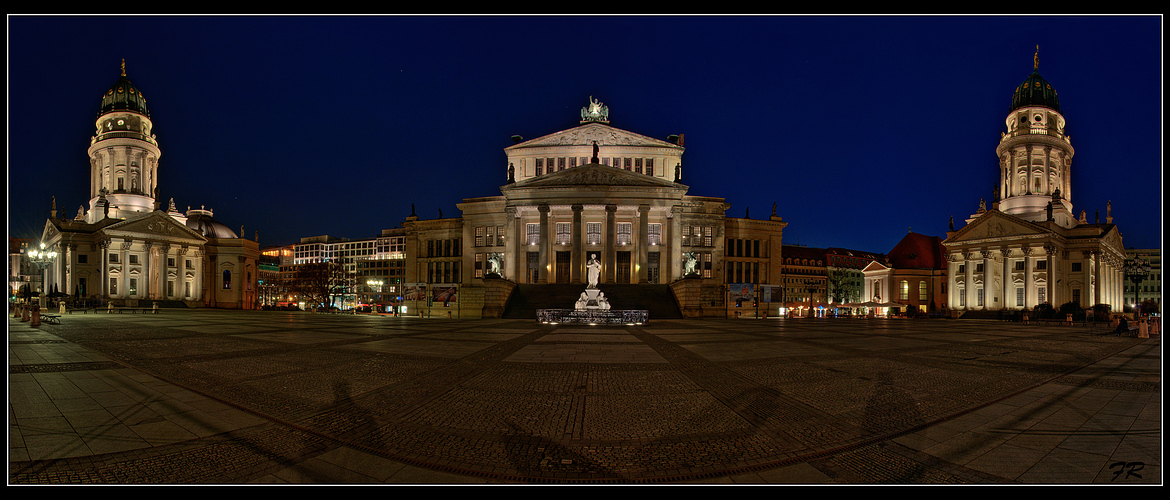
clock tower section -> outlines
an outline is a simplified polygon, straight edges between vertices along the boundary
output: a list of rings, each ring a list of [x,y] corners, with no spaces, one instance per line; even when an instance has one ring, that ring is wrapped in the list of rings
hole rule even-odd
[[[89,210],[85,220],[92,224],[105,218],[125,218],[141,213],[149,213],[156,209],[158,159],[162,156],[155,137],[145,98],[138,87],[127,78],[123,60],[120,78],[111,86],[102,98],[101,108],[95,124],[96,130],[88,150],[91,176]]]

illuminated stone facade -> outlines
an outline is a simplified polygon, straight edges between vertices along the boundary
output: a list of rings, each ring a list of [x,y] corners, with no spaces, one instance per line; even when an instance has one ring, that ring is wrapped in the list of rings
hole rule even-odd
[[[1070,184],[1073,151],[1056,92],[1035,70],[1015,91],[1002,138],[997,150],[1000,161],[1000,181],[989,209],[982,199],[979,208],[959,231],[952,228],[943,244],[948,254],[947,276],[948,308],[960,310],[1029,310],[1044,302],[1058,308],[1066,302],[1078,302],[1083,308],[1105,303],[1120,313],[1122,306],[1123,267],[1125,256],[1121,235],[1107,207],[1105,223],[1095,218],[1091,223],[1082,209],[1079,219],[1073,215]]]
[[[57,259],[46,270],[46,286],[75,299],[81,298],[132,306],[158,301],[181,301],[193,307],[250,308],[256,306],[259,251],[256,242],[242,237],[213,219],[213,211],[202,208],[180,213],[171,202],[165,211],[159,207],[157,171],[161,154],[143,94],[126,76],[124,66],[120,77],[103,96],[95,133],[89,147],[90,169],[89,209],[80,206],[75,218],[58,217],[55,201],[40,242],[57,251]]]
[[[750,276],[749,282],[764,283],[779,279],[782,228],[787,224],[774,214],[766,219],[735,219],[724,216],[730,205],[723,198],[688,195],[689,187],[681,183],[682,136],[659,140],[609,126],[605,107],[591,98],[578,127],[525,141],[514,137],[516,143],[505,149],[507,182],[498,196],[465,199],[459,206],[461,217],[426,221],[412,215],[405,222],[407,246],[407,282],[461,285],[468,293],[488,280],[500,278],[519,284],[585,284],[586,263],[594,256],[601,262],[600,284],[667,284],[690,277],[705,285],[722,287],[727,274],[728,241],[739,249],[747,240],[752,252],[735,255],[739,277]],[[744,262],[752,271],[743,274]]]

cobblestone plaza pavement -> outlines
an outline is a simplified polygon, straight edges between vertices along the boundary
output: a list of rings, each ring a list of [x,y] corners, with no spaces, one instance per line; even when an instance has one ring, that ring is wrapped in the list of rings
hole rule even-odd
[[[159,314],[68,314],[56,325],[30,326],[9,314],[9,484],[369,484],[680,484],[1162,484],[1161,338],[1121,338],[1082,326],[1046,326],[973,320],[770,319],[766,320],[662,320],[638,327],[540,326],[535,321],[422,319],[287,312],[166,310]]]

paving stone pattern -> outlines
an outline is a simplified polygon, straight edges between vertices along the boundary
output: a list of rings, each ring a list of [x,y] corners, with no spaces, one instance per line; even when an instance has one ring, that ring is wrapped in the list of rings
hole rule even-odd
[[[10,484],[229,484],[291,481],[322,483],[391,481],[334,457],[355,451],[368,458],[481,482],[520,483],[803,482],[881,484],[1116,482],[1128,463],[1129,482],[1160,482],[1160,457],[1148,438],[1161,442],[1160,416],[1147,409],[1160,403],[1160,341],[1094,334],[1081,327],[1023,325],[1005,322],[948,320],[662,320],[639,326],[549,326],[521,320],[453,320],[236,311],[167,311],[159,315],[66,315],[60,324],[32,328],[10,317],[10,426],[17,436],[10,445]],[[1064,387],[1059,400],[1095,404],[1086,392],[1133,395],[1134,404],[1101,399],[1091,412],[1115,411],[1126,423],[1118,428],[1100,423],[1111,438],[1096,456],[1076,449],[1084,471],[1068,477],[1012,468],[990,459],[1007,444],[955,451],[953,433],[974,439],[971,430],[1044,398],[1037,387]],[[50,382],[48,375],[70,371],[136,377],[182,402],[182,415],[242,415],[226,425],[207,417],[203,431],[160,408],[137,420],[124,417],[146,403],[112,406],[117,392],[52,395],[66,382]],[[1154,363],[1142,377],[1108,377],[1128,364],[1096,373],[1077,371],[1151,342],[1155,345],[1133,359]],[[1039,464],[1092,419],[1084,418],[1022,447],[1046,446]],[[63,401],[97,400],[88,417],[111,425],[65,424],[81,410],[62,410]],[[90,359],[50,359],[66,346],[97,354]],[[1061,414],[1050,401],[1030,418],[1045,422]],[[90,452],[64,452],[75,434]],[[1119,449],[1131,450],[1129,460],[1112,456]],[[967,426],[941,438],[942,428]]]

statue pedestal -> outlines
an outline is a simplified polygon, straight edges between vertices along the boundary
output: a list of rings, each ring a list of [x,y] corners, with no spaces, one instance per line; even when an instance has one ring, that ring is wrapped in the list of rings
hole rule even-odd
[[[582,294],[575,305],[575,310],[580,311],[598,311],[609,310],[609,305],[607,300],[599,289],[595,288],[587,288]]]

